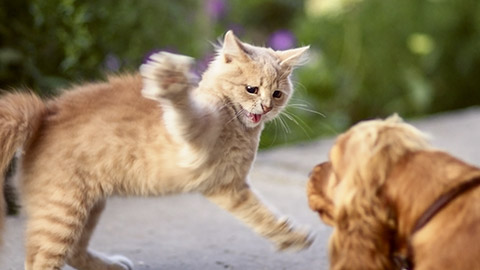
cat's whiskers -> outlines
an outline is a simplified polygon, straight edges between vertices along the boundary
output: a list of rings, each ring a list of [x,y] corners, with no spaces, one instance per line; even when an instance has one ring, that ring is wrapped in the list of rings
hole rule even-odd
[[[216,108],[215,111],[218,112],[222,110],[226,107],[229,107],[235,104],[234,102],[230,101],[223,103],[222,106]]]
[[[245,111],[242,107],[239,111],[234,111],[236,110],[232,107],[235,103],[231,101],[224,101],[222,105],[218,107],[215,107],[212,111],[212,113],[219,113],[225,109],[225,108],[229,108],[235,112],[235,115],[228,121],[223,125],[226,126],[235,119],[239,117],[238,116],[244,112]]]
[[[224,126],[228,125],[231,122],[236,119],[238,119],[239,116],[245,112],[246,112],[246,110],[242,108],[239,110],[238,110],[230,120],[226,122]]]
[[[322,113],[318,111],[311,109],[309,105],[305,104],[297,103],[293,103],[295,104],[289,104],[288,107],[290,107],[301,110],[309,112],[323,117],[326,118],[325,114]]]
[[[305,135],[310,139],[311,139],[310,135],[309,134],[313,132],[311,128],[299,117],[292,113],[286,111],[282,111],[281,115],[284,116],[291,121],[301,128]],[[308,132],[307,130],[308,128]]]
[[[285,116],[282,111],[282,113],[276,118],[275,119],[279,121],[285,133],[289,134],[291,131],[290,127],[288,125],[283,117]]]
[[[303,91],[307,91],[307,88],[301,83],[297,81],[293,81],[292,79],[291,83],[292,81],[292,85],[293,85],[296,92]]]
[[[273,143],[276,141],[277,137],[277,133],[278,127],[277,121],[281,121],[277,118],[274,118],[273,121],[274,127],[275,125],[274,132],[275,130],[274,135],[274,136],[270,145],[270,146],[274,144]]]
[[[295,123],[295,124],[300,126],[299,122],[294,118],[293,119],[293,114],[286,111],[284,111],[281,113],[282,114],[280,115],[285,117],[291,121]]]

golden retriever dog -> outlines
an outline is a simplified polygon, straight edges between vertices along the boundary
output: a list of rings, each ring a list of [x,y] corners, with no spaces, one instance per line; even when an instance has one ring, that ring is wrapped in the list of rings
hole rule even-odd
[[[442,269],[469,270],[480,269],[480,187],[480,169],[464,162],[445,152],[434,149],[429,144],[425,135],[412,126],[403,122],[397,115],[384,120],[374,120],[361,122],[339,136],[329,153],[329,161],[316,166],[313,170],[307,185],[307,192],[310,208],[318,213],[323,221],[334,228],[329,244],[330,269],[340,270],[395,269],[435,270]]]

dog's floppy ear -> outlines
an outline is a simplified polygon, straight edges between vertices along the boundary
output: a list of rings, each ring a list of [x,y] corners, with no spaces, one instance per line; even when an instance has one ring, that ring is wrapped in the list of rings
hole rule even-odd
[[[384,192],[384,188],[388,181],[389,173],[400,158],[404,157],[407,153],[427,148],[428,144],[424,135],[413,127],[393,117],[384,121],[376,121],[366,122],[357,128],[352,128],[347,137],[348,142],[344,142],[344,148],[335,170],[341,172],[342,177],[336,191],[335,202],[336,210],[334,216],[336,226],[330,241],[330,261],[333,269],[392,269],[391,252],[392,232],[395,228],[395,220]]]
[[[377,166],[385,167],[377,163],[373,166],[368,166],[367,170],[372,170],[367,175],[357,172],[348,173],[341,181],[339,188],[343,190],[337,195],[343,198],[337,198],[336,202],[335,222],[336,226],[334,231],[330,240],[330,255],[331,269],[345,270],[350,269],[393,269],[390,256],[391,252],[391,241],[392,231],[394,227],[393,219],[389,216],[389,210],[385,200],[381,196],[383,183],[385,182],[385,176],[378,170]],[[362,179],[360,178],[368,177],[368,179]]]

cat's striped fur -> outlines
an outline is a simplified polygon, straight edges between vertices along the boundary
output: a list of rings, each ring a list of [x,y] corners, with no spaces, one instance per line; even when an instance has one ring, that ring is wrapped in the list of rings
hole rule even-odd
[[[120,256],[107,256],[87,250],[89,239],[105,204],[106,197],[113,195],[135,195],[148,196],[187,192],[200,192],[213,202],[230,212],[261,235],[271,240],[280,248],[306,248],[311,242],[306,233],[294,230],[287,221],[280,219],[257,198],[247,184],[247,176],[256,154],[259,138],[264,122],[273,118],[283,109],[292,93],[289,75],[307,48],[279,51],[253,46],[241,42],[229,31],[218,54],[196,88],[189,72],[191,60],[183,56],[161,53],[153,56],[149,62],[141,67],[140,74],[112,77],[106,82],[77,86],[55,99],[44,101],[30,93],[5,94],[0,100],[0,172],[4,171],[17,150],[20,157],[18,177],[24,207],[28,216],[26,238],[26,254],[25,269],[30,270],[60,269],[66,262],[77,269],[132,269],[132,262]]]

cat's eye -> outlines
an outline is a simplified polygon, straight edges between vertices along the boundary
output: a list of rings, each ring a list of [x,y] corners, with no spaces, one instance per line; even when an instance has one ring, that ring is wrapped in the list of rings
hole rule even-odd
[[[245,88],[248,93],[253,94],[257,94],[258,92],[258,87],[254,86],[246,85],[246,87]]]
[[[277,90],[276,92],[275,90],[272,96],[275,98],[281,98],[282,96],[282,92]]]

